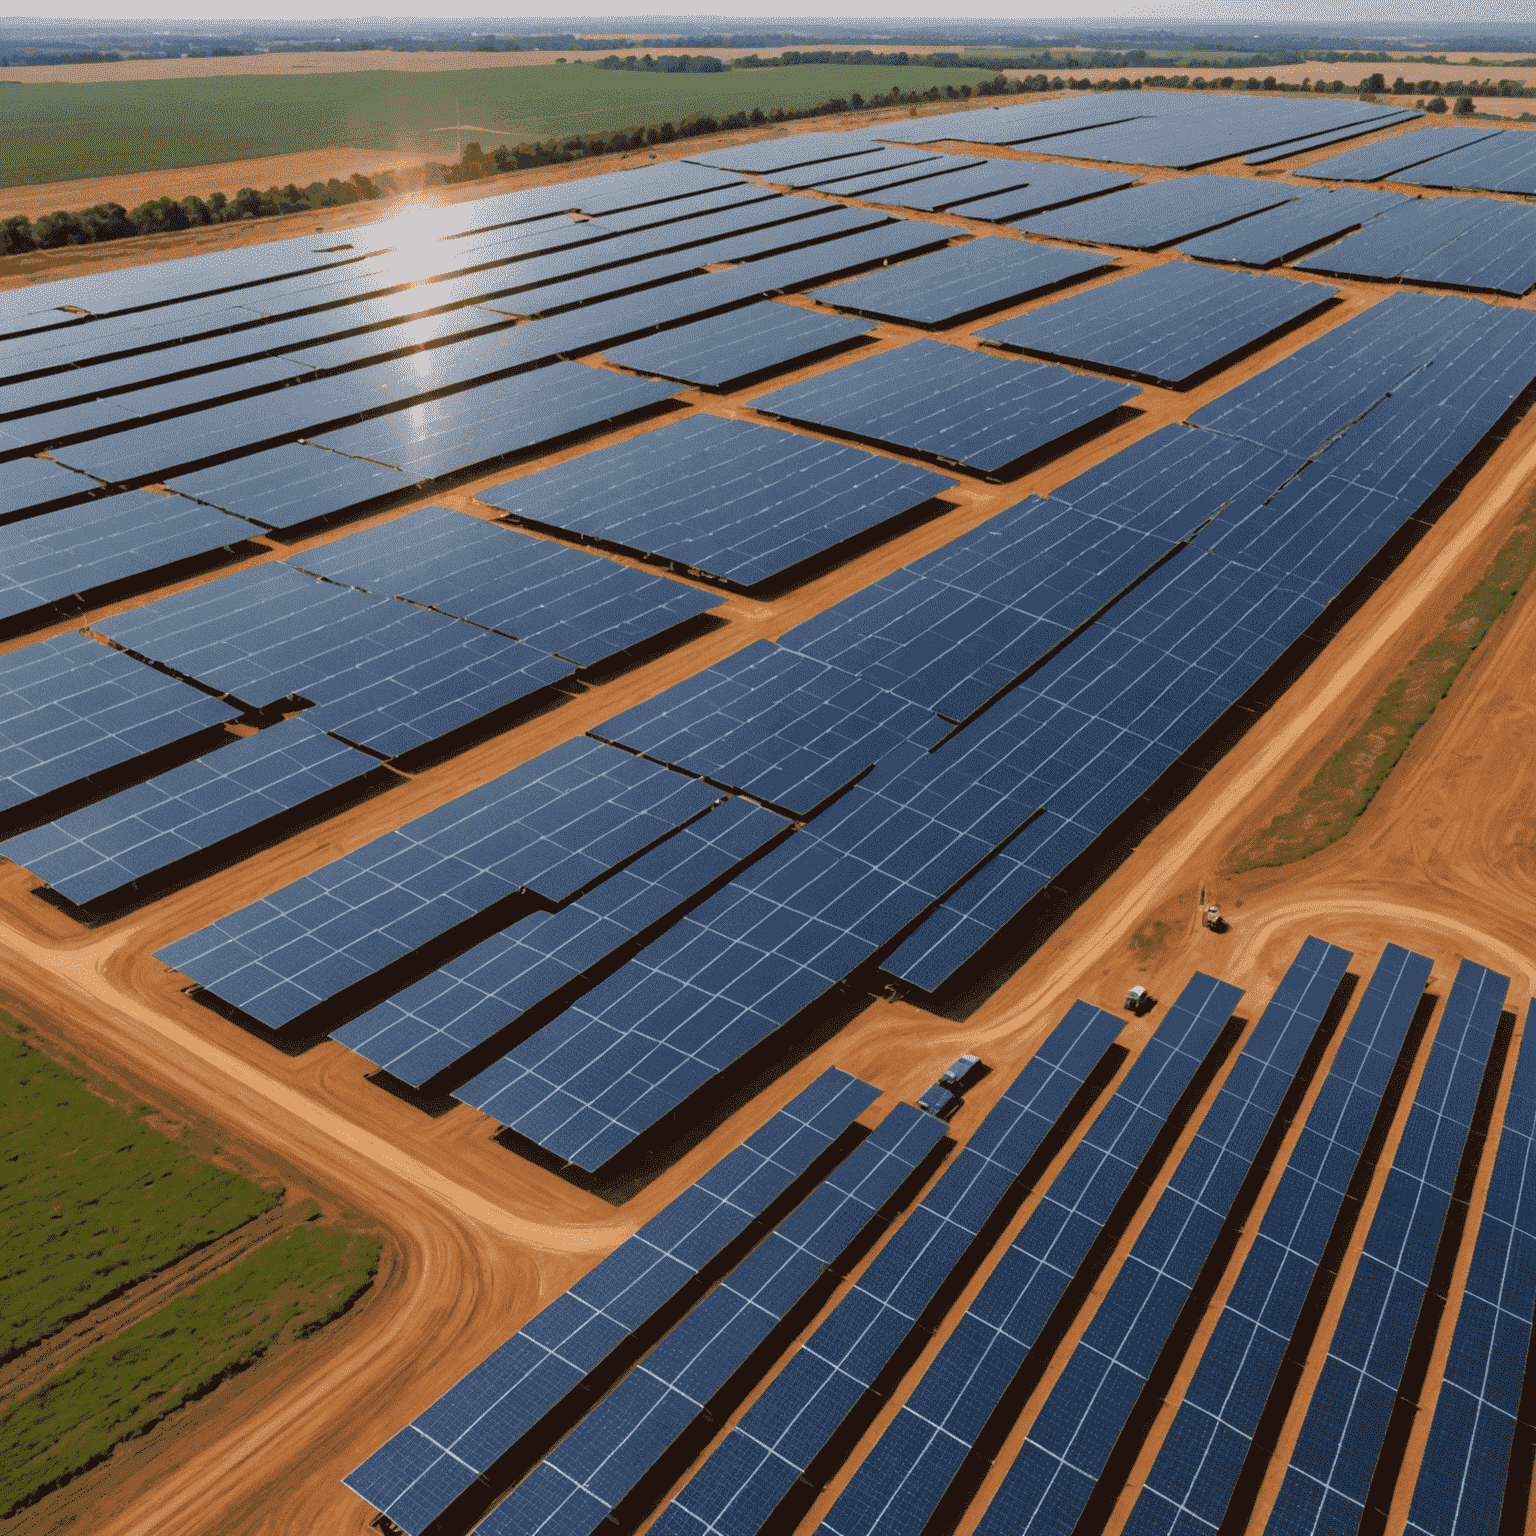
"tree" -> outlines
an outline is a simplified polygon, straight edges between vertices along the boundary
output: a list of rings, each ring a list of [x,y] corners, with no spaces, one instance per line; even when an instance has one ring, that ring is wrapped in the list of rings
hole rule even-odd
[[[36,248],[32,222],[25,216],[12,216],[0,223],[0,256],[26,253]]]
[[[1377,72],[1367,77],[1361,84],[1360,89],[1365,92],[1376,93],[1384,92],[1386,88],[1385,79],[1383,73]]]
[[[1426,104],[1426,111],[1430,113],[1443,114],[1447,112],[1447,103],[1444,97],[1437,95]]]
[[[49,249],[89,243],[91,238],[80,219],[75,213],[60,210],[37,219],[33,227],[34,240],[38,248]]]
[[[185,208],[166,196],[147,202],[134,209],[128,217],[131,226],[129,232],[144,235],[164,233],[189,228],[191,221]]]
[[[189,196],[181,200],[181,207],[187,218],[189,227],[206,225],[213,221],[208,204],[196,196]]]
[[[1455,115],[1471,116],[1474,110],[1473,98],[1469,94],[1458,97],[1454,109]]]

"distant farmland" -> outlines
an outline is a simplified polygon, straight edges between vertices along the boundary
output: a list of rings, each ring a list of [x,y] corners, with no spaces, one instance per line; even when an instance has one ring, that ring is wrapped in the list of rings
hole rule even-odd
[[[458,120],[490,130],[465,133],[486,146],[681,120],[695,113],[805,107],[835,97],[977,84],[987,76],[975,69],[818,65],[694,75],[630,73],[569,64],[422,74],[391,71],[290,77],[248,76],[80,85],[0,83],[5,151],[0,167],[0,186],[9,187],[285,154],[335,145],[374,150],[405,149],[452,160],[455,135],[437,130]]]

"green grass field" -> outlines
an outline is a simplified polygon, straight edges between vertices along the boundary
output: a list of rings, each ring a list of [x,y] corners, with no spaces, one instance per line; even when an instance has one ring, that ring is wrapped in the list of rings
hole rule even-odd
[[[276,1205],[282,1195],[202,1160],[121,1109],[88,1092],[70,1072],[13,1036],[0,1035],[0,1122],[8,1128],[0,1174],[0,1361],[26,1349],[123,1287],[145,1277]]]
[[[301,1227],[259,1248],[239,1264],[103,1344],[0,1417],[0,1519],[106,1457],[115,1445],[144,1433],[183,1404],[261,1357],[285,1333],[301,1338],[340,1314],[370,1284],[378,1266],[379,1246],[374,1238],[339,1229]]]
[[[254,76],[80,85],[0,83],[0,122],[3,126],[0,186],[9,187],[261,157],[338,145],[377,150],[435,148],[441,159],[454,159],[454,133],[430,131],[459,120],[493,132],[467,133],[485,146],[679,121],[695,113],[807,107],[835,97],[882,94],[898,84],[904,92],[979,83],[985,76],[973,69],[816,65],[692,75],[631,73],[569,64],[415,74],[389,71],[285,77]]]

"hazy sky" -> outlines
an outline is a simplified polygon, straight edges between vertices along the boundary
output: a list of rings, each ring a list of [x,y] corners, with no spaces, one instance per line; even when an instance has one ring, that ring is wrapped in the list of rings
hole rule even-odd
[[[1323,23],[1392,28],[1427,24],[1475,28],[1479,22],[1532,22],[1531,0],[1404,0],[1395,4],[1364,0],[1246,0],[1239,5],[1216,0],[1117,0],[1108,14],[1103,0],[1051,0],[1037,5],[1025,0],[967,0],[955,14],[968,18],[997,18],[1029,25],[1056,18],[1211,21],[1232,29],[1247,20],[1284,25]],[[222,21],[256,13],[266,19],[381,18],[421,16],[422,0],[278,0],[256,7],[238,3],[224,14],[204,0],[151,0],[153,16],[184,23],[217,16]],[[142,0],[66,0],[44,12],[37,0],[0,0],[0,17],[141,19],[147,13]],[[889,17],[906,20],[935,16],[934,0],[819,0],[812,20]],[[456,18],[468,14],[506,21],[567,15],[590,19],[592,11],[543,3],[522,6],[502,0],[483,0],[472,8],[440,7],[439,14]],[[679,17],[706,16],[783,23],[794,18],[764,15],[762,6],[747,0],[674,0],[666,12]],[[608,0],[603,13],[617,19],[639,15],[654,19],[659,11],[654,0]]]

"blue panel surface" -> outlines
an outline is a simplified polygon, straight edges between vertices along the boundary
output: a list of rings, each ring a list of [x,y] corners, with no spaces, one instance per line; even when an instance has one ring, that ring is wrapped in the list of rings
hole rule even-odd
[[[943,1137],[944,1126],[908,1105],[899,1103],[839,1166],[745,1258],[545,1459],[479,1527],[488,1536],[525,1536],[534,1532],[585,1533],[589,1536],[705,1413],[716,1395],[872,1223]]]
[[[21,458],[8,461],[0,471],[0,521],[18,516],[27,517],[97,495],[101,489],[99,482],[48,459]]]
[[[1329,286],[1294,282],[1282,277],[1207,270],[1184,263],[1170,263],[1121,277],[1117,281],[1057,300],[979,333],[981,340],[1054,358],[1109,368],[1168,383],[1180,383],[1326,305],[1339,291]]]
[[[934,1188],[898,1228],[860,1278],[674,1498],[653,1527],[664,1536],[704,1533],[714,1536],[753,1536],[768,1526],[783,1495],[824,1450],[935,1300],[1053,1126],[1119,1031],[1115,1017],[1079,1001],[1045,1041]]]
[[[528,915],[332,1033],[340,1042],[403,1081],[420,1087],[558,992],[578,986],[583,976],[595,981],[594,968],[641,933],[669,920],[689,901],[788,829],[788,822],[763,808],[735,798],[726,800],[569,904]]]
[[[608,360],[624,367],[714,388],[727,388],[745,378],[807,358],[869,332],[874,326],[765,301],[608,350]]]
[[[268,564],[198,587],[102,622],[101,630],[120,645],[254,709],[292,698],[311,702],[310,723],[387,757],[396,757],[535,693],[571,674],[573,667],[536,648],[404,602],[319,580],[289,566]]]
[[[1303,139],[1291,140],[1247,156],[1244,162],[1248,165],[1264,165],[1391,127],[1400,126],[1423,115],[1415,109],[1396,112],[1348,127],[1315,134]]]
[[[878,1532],[919,1532],[932,1515],[978,1435],[983,1430],[1170,1113],[1222,1031],[1241,995],[1240,989],[1198,973],[1181,994],[1082,1139],[898,1413],[844,1489],[819,1529],[827,1536],[865,1536]]]
[[[887,189],[908,187],[928,178],[943,175],[983,163],[981,156],[947,154],[928,157],[920,162],[907,161],[871,160],[866,170],[860,161],[847,161],[848,168],[841,177],[822,182],[816,190],[833,195],[883,202],[879,194]],[[837,168],[835,161],[829,169]]]
[[[978,1527],[979,1536],[1026,1536],[1074,1529],[1231,1214],[1232,1205],[1274,1125],[1292,1081],[1323,1022],[1352,955],[1309,936],[1266,1007],[1078,1345],[1062,1367],[1013,1464]]]
[[[1396,135],[1390,139],[1358,148],[1305,167],[1297,173],[1311,179],[1374,181],[1391,177],[1396,173],[1503,133],[1497,128],[1448,126],[1440,127],[1425,126],[1409,133]]]
[[[879,1095],[878,1090],[832,1068],[731,1153],[344,1479],[344,1483],[411,1536],[419,1536],[477,1477],[532,1432],[588,1376],[611,1359],[789,1187]]]
[[[1139,394],[1139,387],[1088,378],[1053,366],[987,356],[936,341],[920,340],[838,368],[750,402],[758,411],[882,442],[989,474],[1104,417]]]
[[[1178,248],[1183,254],[1204,260],[1236,262],[1256,266],[1268,266],[1287,260],[1316,244],[1342,234],[1401,204],[1401,195],[1361,188],[1304,192],[1293,201],[1181,243]]]
[[[1357,1006],[1229,1298],[1125,1528],[1134,1536],[1167,1536],[1171,1531],[1214,1532],[1219,1528],[1288,1343],[1431,972],[1431,959],[1389,944]]]
[[[301,717],[282,722],[0,845],[4,857],[24,866],[73,903],[84,904],[156,875],[171,865],[238,835],[376,770],[377,761],[314,729]]]
[[[158,952],[156,956],[267,1025],[276,1028],[506,897],[525,890],[553,903],[569,898],[708,808],[719,796],[699,783],[582,737],[545,754]]]
[[[5,748],[0,789],[0,813],[23,812],[29,801],[129,763],[135,758],[233,720],[240,711],[82,635],[68,634],[9,651],[0,660],[0,738]]]
[[[1031,219],[1019,226],[1025,231],[1047,237],[1137,248],[1157,248],[1287,202],[1297,194],[1294,188],[1242,178],[1204,175],[1161,181],[1123,191]]]
[[[1029,162],[1011,159],[986,159],[975,165],[914,181],[879,193],[869,194],[869,200],[888,205],[936,212],[948,209],[952,205],[1013,191],[1028,184],[1036,168]]]
[[[794,168],[776,171],[771,178],[776,184],[797,188],[820,187],[825,184],[849,179],[855,176],[869,177],[886,171],[917,167],[940,158],[932,152],[880,145],[865,150],[855,158],[843,157],[833,160],[820,161]]]
[[[937,474],[842,445],[822,443],[758,424],[696,415],[545,471],[479,493],[479,499],[527,523],[612,544],[749,587],[788,570],[931,499],[955,483]]]
[[[940,325],[968,314],[1020,300],[1070,280],[1107,269],[1111,262],[1087,254],[998,239],[981,239],[917,259],[835,287],[813,291],[812,297],[823,303],[871,315],[925,325]]]
[[[1395,179],[1411,184],[1454,189],[1468,188],[1529,196],[1536,193],[1536,147],[1525,133],[1505,131],[1496,133],[1398,175]]]
[[[719,604],[718,596],[590,554],[529,536],[444,507],[429,505],[388,524],[357,533],[292,558],[289,564],[338,583],[427,605],[588,668],[652,639]]]
[[[750,174],[767,175],[774,171],[838,160],[876,151],[882,147],[867,136],[848,133],[810,132],[790,134],[778,139],[703,152],[689,157],[687,163]]]
[[[1030,179],[1023,187],[954,204],[947,211],[967,218],[1007,222],[1134,185],[1136,176],[1047,162],[1029,162]]]
[[[1510,979],[1464,959],[1449,994],[1401,1140],[1383,1189],[1267,1530],[1347,1532],[1356,1530],[1383,1444],[1420,1311]]]

